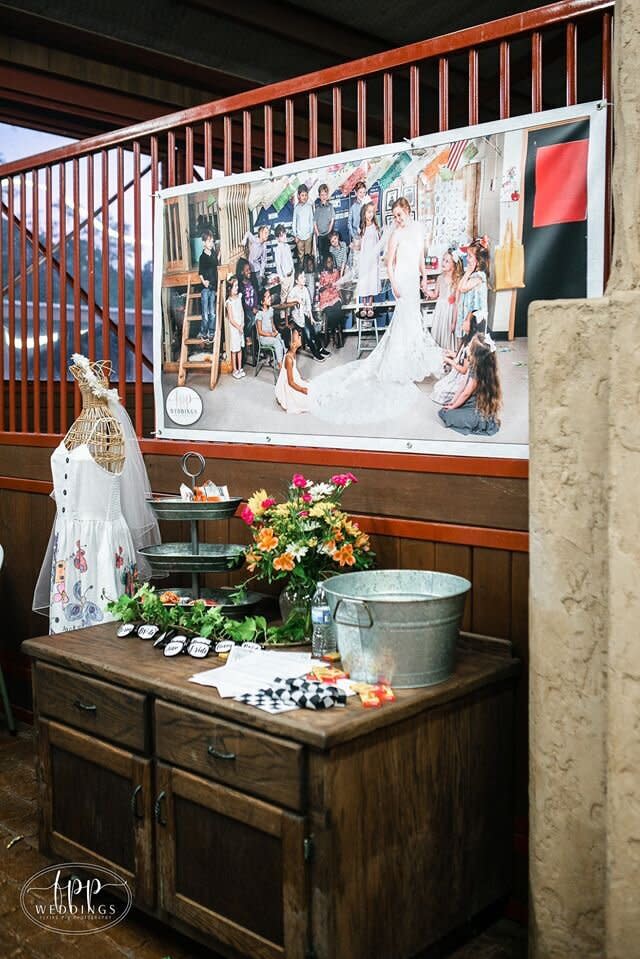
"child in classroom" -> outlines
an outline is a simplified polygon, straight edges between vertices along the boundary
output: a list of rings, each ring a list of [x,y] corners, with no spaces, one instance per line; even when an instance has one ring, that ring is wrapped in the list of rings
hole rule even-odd
[[[281,368],[285,350],[284,343],[280,334],[275,328],[274,319],[274,312],[271,302],[271,292],[267,289],[263,291],[261,301],[261,308],[256,315],[256,327],[260,345],[264,345],[272,347],[275,352],[278,368]]]
[[[269,226],[263,225],[258,228],[257,236],[248,231],[243,238],[242,243],[247,249],[247,257],[254,282],[260,287],[263,285],[267,258],[267,243],[269,236]]]
[[[316,262],[314,256],[310,255],[304,255],[302,267],[304,270],[306,277],[306,283],[313,311],[316,303]]]
[[[282,224],[278,224],[274,230],[276,241],[274,256],[276,273],[280,282],[280,302],[287,302],[294,282],[294,264],[288,240],[286,227]]]
[[[469,369],[455,397],[438,412],[445,426],[465,435],[475,434],[490,436],[498,432],[500,425],[499,412],[502,405],[502,393],[498,371],[495,344],[489,334],[477,333],[471,341],[469,348]]]
[[[275,388],[275,398],[285,412],[294,414],[309,412],[308,393],[308,382],[304,380],[298,371],[296,361],[296,354],[302,343],[301,332],[296,326],[285,328],[283,335],[287,347],[287,351]]]
[[[348,257],[348,251],[347,244],[342,240],[338,231],[334,229],[331,233],[329,239],[329,253],[333,256],[335,265],[339,271],[342,278],[346,268]]]
[[[218,275],[218,254],[215,248],[215,241],[213,232],[209,229],[205,229],[202,234],[203,249],[199,259],[198,268],[199,278],[202,285],[201,296],[201,323],[199,335],[202,340],[213,341],[216,325],[216,314]]]
[[[463,322],[463,336],[461,345],[456,354],[451,350],[445,349],[443,355],[445,366],[446,374],[436,382],[431,397],[432,401],[443,406],[451,402],[456,395],[464,381],[469,368],[469,345],[478,330],[474,313],[469,312]]]
[[[300,266],[305,255],[313,254],[314,220],[314,213],[313,208],[309,201],[309,195],[307,186],[303,184],[298,187],[297,194],[297,201],[293,212],[292,229],[295,239]]]
[[[314,232],[316,239],[318,258],[321,264],[324,263],[329,247],[329,240],[335,221],[335,214],[334,209],[329,199],[329,187],[324,183],[319,186],[318,193],[319,198],[314,210]]]
[[[442,270],[437,281],[437,296],[431,329],[431,333],[435,341],[442,349],[454,351],[456,347],[455,336],[457,296],[458,287],[464,272],[460,253],[456,250],[449,248],[442,258]]]
[[[488,317],[488,282],[490,267],[488,236],[484,236],[473,241],[467,248],[467,261],[465,270],[458,285],[458,304],[455,330],[456,350],[460,347],[463,336],[463,322],[466,315],[471,311],[475,314],[477,326],[480,331],[485,331]]]
[[[294,286],[289,299],[297,304],[292,311],[291,318],[294,324],[299,328],[302,340],[317,361],[321,362],[330,354],[328,350],[322,348],[312,320],[312,308],[309,293],[306,284],[306,273],[300,269],[296,274]]]
[[[374,203],[370,201],[362,206],[361,212],[360,235],[360,251],[356,297],[363,307],[360,311],[360,316],[373,317],[374,313],[372,307],[373,299],[380,291],[380,231],[377,220]]]
[[[239,281],[235,275],[227,283],[227,297],[225,307],[226,314],[229,324],[229,349],[231,353],[233,370],[232,375],[236,380],[242,378],[246,375],[242,367],[242,351],[244,344],[244,309],[239,290]]]
[[[359,245],[360,235],[361,213],[367,197],[367,188],[364,181],[358,181],[355,186],[355,200],[349,209],[348,223],[349,239],[353,250]]]

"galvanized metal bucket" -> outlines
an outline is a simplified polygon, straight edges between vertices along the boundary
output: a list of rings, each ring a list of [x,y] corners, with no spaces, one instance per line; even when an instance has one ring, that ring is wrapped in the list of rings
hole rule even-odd
[[[465,578],[440,572],[411,570],[380,570],[343,574],[327,579],[324,584],[336,630],[338,647],[345,667],[352,679],[369,683],[385,681],[399,688],[428,686],[444,681],[452,674],[455,664],[455,649],[466,596],[472,584]]]

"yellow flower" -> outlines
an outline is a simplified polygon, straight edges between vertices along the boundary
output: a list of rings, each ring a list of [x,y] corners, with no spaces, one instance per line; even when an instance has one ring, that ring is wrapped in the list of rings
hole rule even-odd
[[[275,558],[273,565],[275,570],[279,570],[292,571],[294,568],[294,558],[290,553],[284,552]]]
[[[369,538],[367,534],[360,532],[355,542],[355,547],[361,547],[368,548]]]
[[[321,517],[325,514],[330,507],[331,504],[321,502],[317,503],[310,507],[309,511],[309,515],[316,518]]]
[[[273,529],[269,527],[265,527],[259,532],[257,539],[257,547],[264,552],[272,552],[277,546],[279,541],[277,536],[274,536]]]
[[[343,525],[344,530],[351,536],[356,536],[359,534],[360,530],[357,524],[347,519]]]
[[[251,551],[246,554],[247,568],[248,572],[253,572],[256,568],[260,560],[260,556],[259,556]]]
[[[264,511],[261,503],[268,498],[268,494],[265,489],[261,489],[254,492],[254,493],[248,500],[248,506],[254,515],[255,516],[260,516]]]
[[[272,514],[279,516],[287,516],[290,512],[288,503],[284,502],[279,504],[272,509]]]
[[[311,549],[312,548],[318,545],[318,541],[317,537],[311,537],[308,541],[308,545]]]

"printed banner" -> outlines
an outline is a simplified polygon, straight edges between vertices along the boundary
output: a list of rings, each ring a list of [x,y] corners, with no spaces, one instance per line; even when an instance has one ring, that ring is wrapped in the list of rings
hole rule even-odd
[[[528,307],[531,300],[602,295],[604,260],[605,109],[594,103],[433,135],[400,144],[361,150],[161,191],[157,208],[154,277],[154,382],[157,435],[165,438],[522,458],[528,456]]]

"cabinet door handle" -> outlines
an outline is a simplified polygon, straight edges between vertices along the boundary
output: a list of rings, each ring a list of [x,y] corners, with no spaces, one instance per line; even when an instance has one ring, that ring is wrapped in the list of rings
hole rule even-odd
[[[139,784],[135,788],[131,797],[131,811],[134,818],[140,820],[144,819],[144,811],[141,812],[139,807],[138,798],[142,793],[143,786]]]
[[[161,810],[162,808],[162,804],[166,797],[165,791],[164,790],[159,793],[156,799],[154,807],[155,817],[157,823],[163,826],[167,825],[167,820],[162,818]]]
[[[212,745],[210,743],[207,748],[208,754],[218,759],[230,761],[231,760],[235,760],[237,754],[230,752],[224,752],[217,749]]]
[[[97,712],[97,706],[94,704],[90,704],[84,703],[79,699],[75,699],[73,703],[74,707],[82,711],[93,712]]]

